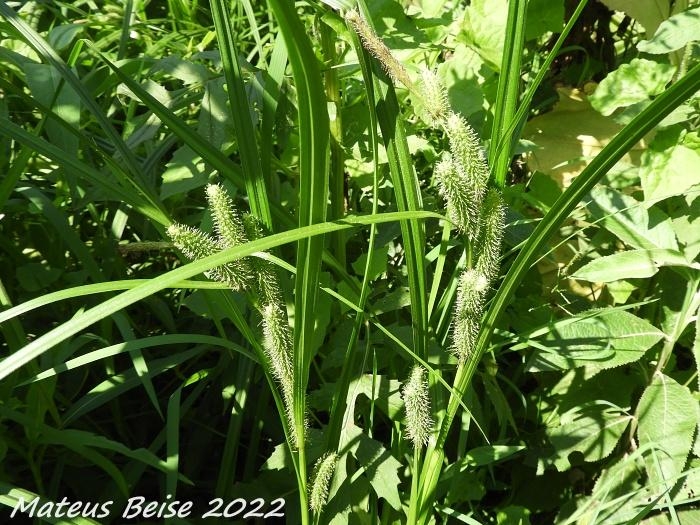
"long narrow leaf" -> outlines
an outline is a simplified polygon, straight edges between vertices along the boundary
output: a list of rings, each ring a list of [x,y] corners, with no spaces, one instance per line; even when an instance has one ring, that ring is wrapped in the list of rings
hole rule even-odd
[[[301,23],[292,3],[282,0],[270,0],[269,4],[277,20],[288,50],[297,95],[299,139],[299,206],[298,225],[306,226],[325,221],[328,195],[329,137],[329,120],[319,66],[305,27]],[[315,327],[318,284],[324,241],[322,235],[314,238],[301,238],[297,246],[297,278],[295,287],[294,366],[294,412],[299,460],[297,467],[303,523],[308,521],[308,506],[306,502],[306,465],[304,436],[306,432],[306,388],[313,349],[312,344]]]
[[[383,86],[378,89],[378,100],[376,112],[389,162],[389,167],[396,196],[397,208],[401,211],[414,211],[422,209],[422,199],[418,180],[414,169],[407,142],[407,138],[395,92],[385,73],[378,67],[378,75],[384,79]],[[427,303],[428,297],[425,261],[425,235],[423,225],[417,221],[401,222],[402,237],[405,249],[410,295],[414,346],[419,356],[425,357],[428,317]],[[371,24],[370,11],[364,0],[359,0],[358,5],[362,8],[364,18]]]
[[[442,218],[441,215],[429,212],[397,212],[359,217],[347,217],[341,221],[330,223],[317,224],[270,236],[232,248],[188,264],[148,281],[113,298],[85,312],[36,339],[0,362],[0,380],[6,377],[57,344],[65,340],[81,330],[106,317],[134,303],[190,277],[240,258],[309,236],[317,236],[332,232],[364,225],[416,218]]]
[[[268,197],[262,172],[261,161],[256,142],[256,134],[250,115],[251,109],[248,104],[242,72],[238,56],[230,14],[226,4],[223,0],[211,0],[210,4],[228,90],[229,103],[241,160],[246,188],[252,213],[272,230],[272,221]]]
[[[494,119],[491,136],[491,143],[492,147],[489,153],[489,163],[491,167],[493,182],[500,190],[504,187],[511,156],[511,148],[506,147],[500,150],[496,147],[502,140],[504,132],[513,119],[518,99],[520,85],[521,59],[523,54],[527,0],[510,0],[508,4],[508,18],[496,101]],[[513,137],[509,137],[510,143],[513,144]]]

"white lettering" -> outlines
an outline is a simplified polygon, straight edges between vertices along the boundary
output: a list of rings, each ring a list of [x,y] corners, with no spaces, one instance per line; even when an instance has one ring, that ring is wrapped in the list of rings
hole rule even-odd
[[[180,518],[184,518],[189,517],[193,504],[191,501],[188,501],[183,503],[181,507],[177,510],[176,517]],[[176,503],[178,502],[173,502]]]
[[[27,504],[24,499],[20,498],[14,507],[10,517],[14,518],[17,512],[28,512],[30,517],[32,517],[40,500],[40,497],[36,497]]]
[[[39,509],[39,510],[36,516],[41,518],[44,517],[52,517],[52,513],[54,505],[54,503],[52,502],[45,502]]]
[[[70,505],[70,506],[66,514],[66,517],[70,518],[74,518],[80,516],[81,512],[82,504],[82,502],[78,501]],[[86,510],[87,508],[89,506],[86,506]]]
[[[145,502],[145,498],[140,496],[136,496],[128,499],[126,507],[122,514],[122,518],[129,519],[135,518],[140,515],[141,511],[141,505]]]
[[[105,518],[109,516],[110,512],[110,508],[113,502],[112,500],[105,502],[100,505],[101,513],[95,517],[99,518]]]
[[[176,517],[183,518],[189,517],[193,504],[191,501],[182,502],[179,500],[171,500],[173,495],[167,495],[165,501],[159,502],[155,501],[147,502],[145,498],[140,496],[131,497],[128,501],[126,507],[122,513],[122,518],[126,519],[147,518],[165,518],[167,519]]]
[[[58,518],[64,517],[65,515],[63,509],[69,505],[69,501],[65,496],[61,501],[61,502],[56,504],[56,508],[53,517]],[[80,502],[76,502],[80,504],[82,503]]]

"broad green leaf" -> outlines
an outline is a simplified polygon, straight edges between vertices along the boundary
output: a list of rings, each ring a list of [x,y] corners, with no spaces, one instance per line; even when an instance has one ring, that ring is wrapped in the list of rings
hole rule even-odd
[[[700,269],[700,264],[689,262],[680,252],[664,249],[654,249],[652,250],[630,250],[603,257],[596,259],[582,267],[571,276],[575,279],[580,279],[592,282],[601,282],[605,283],[625,279],[647,278],[655,275],[661,266],[676,266]]]
[[[82,106],[79,96],[72,87],[63,80],[56,69],[50,65],[27,62],[23,67],[29,87],[34,98],[46,107],[50,107],[63,121],[76,129],[80,127],[80,115]],[[51,119],[46,123],[46,131],[52,144],[58,146],[66,153],[77,156],[79,138],[77,136],[67,133],[60,124]]]
[[[670,15],[669,6],[669,2],[662,0],[602,0],[602,3],[611,9],[621,11],[638,21],[646,30],[648,35],[652,35],[657,29],[662,21],[666,19]]]
[[[460,40],[473,47],[482,58],[496,71],[500,70],[501,60],[503,53],[503,46],[508,10],[507,3],[503,0],[476,0],[471,2],[465,13],[461,29]]]
[[[549,389],[549,394],[556,397],[557,403],[557,409],[559,413],[564,413],[577,407],[586,406],[592,403],[601,403],[605,402],[622,407],[630,406],[634,392],[640,388],[640,382],[639,377],[631,374],[622,373],[615,369],[604,370],[596,373],[593,380],[586,380],[588,376],[579,369],[573,369],[564,373],[559,381]]]
[[[687,194],[677,199],[673,199],[668,203],[673,207],[669,212],[672,217],[672,227],[686,257],[690,260],[695,260],[700,252],[700,193],[692,192],[688,192]]]
[[[156,61],[149,71],[149,75],[162,72],[173,78],[181,81],[186,85],[196,84],[201,85],[205,84],[211,77],[210,71],[203,65],[189,60],[185,60],[177,56],[171,55]]]
[[[203,159],[188,146],[184,145],[175,151],[170,161],[166,164],[166,168],[162,176],[161,195],[161,199],[165,199],[174,195],[183,194],[191,190],[202,187],[208,182],[211,171]]]
[[[663,333],[646,321],[626,311],[615,309],[589,311],[574,317],[555,322],[545,339],[537,342],[538,349],[534,354],[529,365],[530,371],[565,370],[585,366],[592,372],[608,369],[634,362],[641,358],[647,350],[663,338]]]
[[[536,38],[548,32],[560,33],[564,25],[564,0],[529,0],[527,7],[527,18],[525,34],[526,40]]]
[[[677,519],[676,523],[684,525],[695,525],[700,523],[700,509],[694,509],[678,508],[676,512]],[[654,514],[650,517],[640,522],[640,525],[673,525],[674,523],[671,518],[663,514]],[[692,491],[687,498],[695,498],[696,491]]]
[[[233,129],[230,122],[224,78],[216,78],[204,83],[204,91],[197,129],[197,134],[206,140],[211,147],[219,149],[233,140]],[[184,193],[203,186],[208,182],[211,169],[201,156],[194,151],[189,145],[184,144],[175,151],[171,159],[166,165],[166,169],[162,176],[161,198],[165,199],[174,195]]]
[[[700,459],[697,457],[690,459],[683,476],[683,482],[679,490],[673,495],[675,500],[680,502],[694,497],[700,490]],[[697,456],[695,449],[692,453]],[[700,512],[700,508],[695,510]]]
[[[387,256],[387,247],[384,246],[372,252],[371,266],[369,267],[367,276],[371,281],[386,271],[388,259]],[[364,274],[368,257],[368,253],[362,253],[352,264],[353,269],[358,276]]]
[[[381,443],[371,438],[353,423],[357,398],[361,390],[356,382],[348,387],[345,414],[349,416],[349,421],[345,423],[339,439],[340,451],[349,451],[358,461],[362,465],[371,484],[378,496],[383,498],[395,509],[400,509],[401,502],[398,490],[399,479],[398,474],[401,465]]]
[[[401,61],[405,61],[418,51],[413,47],[425,41],[425,36],[416,26],[416,19],[408,15],[403,5],[396,0],[368,0],[366,4],[376,31],[395,56]]]
[[[695,331],[695,336],[693,346],[693,353],[696,365],[696,370],[700,370],[700,306],[696,314]],[[700,388],[700,374],[698,374],[698,385]]]
[[[401,419],[404,405],[400,394],[401,383],[397,380],[390,379],[386,376],[365,374],[351,385],[349,390],[357,394],[362,394],[368,398],[375,401],[378,408],[384,412],[392,420]]]
[[[475,448],[468,451],[464,458],[459,461],[463,468],[470,467],[489,465],[503,461],[527,448],[523,446],[489,445]]]
[[[15,276],[19,284],[24,291],[31,292],[38,292],[45,289],[58,280],[60,276],[64,273],[62,269],[51,267],[45,264],[37,263],[30,263],[20,266],[15,269]]]
[[[372,486],[378,497],[385,499],[395,510],[401,509],[401,501],[398,490],[400,479],[398,475],[399,470],[403,468],[402,464],[392,456],[382,443],[371,438],[358,427],[353,425],[345,429],[347,439],[349,443],[351,452],[365,470]]]
[[[438,66],[438,73],[442,78],[446,87],[450,104],[454,111],[467,117],[482,110],[484,99],[483,91],[481,86],[485,79],[481,76],[488,68],[482,68],[484,62],[477,52],[470,47],[459,42],[454,50],[446,60]],[[416,108],[419,115],[423,104],[416,100]]]
[[[658,201],[676,195],[683,195],[695,186],[700,185],[700,147],[698,147],[698,135],[696,131],[687,134],[674,144],[668,144],[674,137],[666,137],[654,141],[643,155],[640,170],[640,177],[646,201]]]
[[[607,284],[606,288],[614,300],[614,304],[625,304],[629,299],[631,295],[638,287],[630,281],[622,279],[624,280],[618,280]]]
[[[598,111],[605,116],[611,115],[617,108],[629,106],[636,103],[644,101],[663,92],[666,86],[671,80],[676,70],[674,66],[644,59],[635,58],[630,63],[621,65],[618,69],[610,73],[598,86],[594,94],[589,97],[592,106]]]
[[[273,451],[261,468],[261,470],[286,470],[293,473],[294,465],[287,442],[282,442],[274,447]],[[309,452],[310,457],[319,457],[323,452],[321,446],[323,443],[323,436],[321,430],[310,428],[308,434],[309,441],[312,445]]]
[[[85,26],[81,24],[62,24],[51,29],[47,36],[47,43],[57,51],[61,51],[68,47],[73,41],[76,36],[77,35],[82,32]]]
[[[639,482],[641,473],[634,455],[626,455],[603,470],[594,487],[591,495],[579,501],[578,508],[577,521],[570,521],[575,517],[571,515],[566,523],[629,523],[637,513],[640,503],[644,506],[648,500],[649,493],[642,488]],[[556,523],[562,523],[559,519]]]
[[[661,483],[659,490],[664,487],[665,479],[669,487],[675,484],[677,476],[683,471],[691,449],[698,421],[698,402],[688,389],[664,374],[656,373],[651,383],[643,393],[638,405],[636,413],[638,420],[637,436],[641,447],[648,446],[652,448],[645,456],[647,474],[652,482]]]
[[[652,39],[640,42],[637,47],[640,52],[654,54],[666,54],[684,47],[688,43],[700,39],[700,7],[696,7],[674,15],[660,24]]]
[[[497,516],[497,525],[531,525],[530,516],[533,511],[526,507],[515,505],[510,505],[498,511]]]
[[[328,525],[346,525],[350,523],[365,524],[372,523],[372,517],[368,511],[369,507],[371,490],[370,484],[365,476],[360,476],[353,479],[349,476],[347,476],[336,492],[332,494],[324,510],[324,515],[329,517]]]
[[[522,137],[535,143],[539,148],[527,154],[528,166],[534,171],[540,171],[550,176],[558,182],[560,187],[568,187],[572,179],[597,157],[603,149],[622,129],[621,125],[603,116],[591,106],[589,98],[584,91],[576,89],[557,88],[559,99],[553,110],[537,116],[528,121],[523,130]],[[626,153],[618,165],[634,165],[637,151],[642,149],[646,146],[641,141],[633,146],[634,154]]]
[[[607,230],[614,234],[621,240],[634,248],[645,249],[665,248],[677,251],[678,245],[669,218],[662,212],[656,208],[646,209],[643,204],[632,197],[605,186],[598,186],[591,191],[591,200],[586,203],[586,207],[598,224],[602,224]]]
[[[576,452],[580,453],[584,462],[592,462],[604,459],[612,452],[633,417],[623,413],[610,413],[601,409],[599,413],[582,417],[574,421],[548,430],[547,434],[555,452],[549,459],[559,471],[568,470],[571,466],[569,455]]]

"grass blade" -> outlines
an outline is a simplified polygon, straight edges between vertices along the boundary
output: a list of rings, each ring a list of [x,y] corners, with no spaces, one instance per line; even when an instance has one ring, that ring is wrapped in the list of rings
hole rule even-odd
[[[491,148],[489,152],[489,164],[491,168],[493,182],[497,188],[503,189],[510,162],[515,136],[510,137],[510,147],[498,150],[497,145],[504,139],[503,134],[508,124],[512,122],[518,100],[521,77],[521,59],[523,55],[527,0],[510,0],[508,4],[508,18],[497,95],[495,103],[495,113],[491,136]]]
[[[269,4],[278,22],[280,31],[285,39],[297,94],[299,139],[299,206],[298,225],[306,226],[325,221],[327,207],[329,151],[329,123],[321,75],[311,42],[292,4],[284,0],[270,0]],[[318,283],[323,250],[324,239],[320,236],[313,238],[301,238],[297,246],[297,276],[295,290],[294,362],[294,414],[298,439],[298,470],[302,523],[308,522],[306,459],[304,445],[306,410],[306,388],[313,349],[311,345],[313,339],[315,323],[315,308],[318,291]]]
[[[265,183],[262,173],[261,161],[256,142],[256,132],[250,116],[251,112],[246,94],[242,71],[238,56],[231,19],[226,3],[222,0],[211,0],[210,5],[227,85],[232,118],[236,135],[251,212],[271,230],[272,226],[272,221]]]

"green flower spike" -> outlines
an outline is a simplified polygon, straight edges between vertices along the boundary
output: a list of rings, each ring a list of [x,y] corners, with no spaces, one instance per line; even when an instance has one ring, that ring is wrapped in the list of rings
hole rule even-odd
[[[257,276],[256,287],[260,300],[261,304],[274,304],[281,305],[283,302],[281,290],[277,273],[275,266],[269,261],[256,257],[252,257],[252,265]],[[262,238],[265,234],[261,223],[255,216],[246,213],[243,218],[243,226],[248,237],[252,241]]]
[[[352,25],[355,31],[359,36],[365,49],[379,61],[394,83],[400,82],[406,87],[410,89],[412,87],[412,83],[405,68],[398,61],[357,10],[354,9],[347,12],[345,16],[346,20]]]
[[[181,250],[186,257],[193,260],[200,259],[219,252],[221,247],[211,236],[196,229],[188,226],[173,223],[168,229],[167,233],[177,248]],[[243,260],[238,260],[211,269],[204,273],[207,277],[225,284],[234,290],[244,290],[251,281],[252,277],[249,266]]]
[[[280,386],[290,430],[292,434],[292,447],[298,446],[293,410],[293,344],[292,335],[276,269],[271,262],[253,256],[251,264],[256,275],[256,282],[255,289],[258,294],[260,305],[259,310],[262,317],[263,348],[271,366],[273,374]],[[262,225],[258,219],[252,215],[246,214],[243,218],[242,226],[249,240],[256,240],[263,237],[264,233]]]
[[[440,195],[445,199],[447,206],[447,214],[450,219],[457,227],[462,232],[468,232],[479,228],[475,218],[476,215],[472,192],[466,187],[465,182],[457,170],[453,156],[449,153],[445,153],[442,158],[436,165],[434,169],[434,176],[438,185]]]
[[[427,382],[425,378],[425,371],[423,367],[417,364],[413,368],[409,377],[402,390],[402,397],[405,405],[406,417],[406,433],[407,437],[413,444],[415,448],[419,448],[428,444],[430,436],[432,432],[433,423],[430,413],[430,401]]]
[[[263,347],[266,356],[270,363],[272,374],[279,383],[285,407],[292,440],[291,444],[294,449],[298,446],[298,437],[295,430],[296,428],[293,409],[293,386],[292,339],[286,312],[283,305],[279,303],[262,304],[260,311],[262,317]]]
[[[478,335],[481,318],[483,312],[485,295],[488,288],[488,281],[487,277],[473,269],[467,269],[460,275],[453,324],[453,339],[452,352],[462,364],[473,352]]]
[[[459,213],[469,216],[469,220],[466,228],[460,228],[472,241],[478,237],[479,212],[486,191],[489,175],[489,171],[483,150],[479,143],[478,137],[473,129],[462,116],[452,113],[448,118],[445,124],[445,130],[449,140],[453,163],[459,182],[454,191],[463,191],[465,195],[462,200],[469,201],[469,205]]]
[[[293,344],[285,305],[274,266],[268,261],[255,257],[246,257],[205,272],[208,277],[226,284],[234,290],[252,289],[258,296],[258,309],[262,318],[263,350],[270,364],[271,373],[279,385],[292,434],[291,439],[293,448],[298,445],[293,414]],[[190,259],[197,259],[211,255],[224,249],[240,245],[263,236],[262,226],[254,216],[247,215],[242,218],[235,209],[232,200],[221,185],[209,185],[206,190],[207,198],[214,224],[216,239],[194,228],[175,224],[170,226],[168,233],[175,245]]]
[[[212,216],[215,230],[219,242],[222,248],[227,248],[246,243],[249,239],[244,228],[243,223],[234,206],[232,200],[222,186],[215,184],[209,184],[206,189],[206,193],[207,199]]]
[[[481,223],[482,225],[478,259],[476,266],[477,273],[485,276],[490,284],[498,275],[501,246],[504,231],[505,213],[505,205],[502,197],[499,191],[494,188],[490,188],[483,202]]]
[[[327,502],[330,482],[333,476],[338,459],[337,453],[330,453],[321,457],[316,463],[310,486],[309,504],[310,508],[314,513],[319,514]]]
[[[434,125],[439,125],[445,122],[452,113],[449,103],[446,89],[442,81],[435,71],[426,69],[421,72],[420,97],[426,111],[432,120],[429,124]]]

